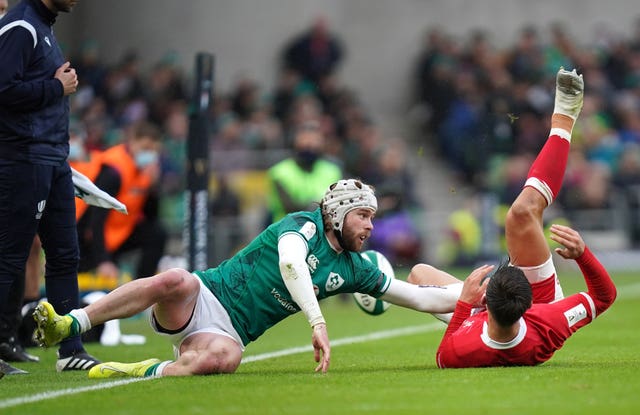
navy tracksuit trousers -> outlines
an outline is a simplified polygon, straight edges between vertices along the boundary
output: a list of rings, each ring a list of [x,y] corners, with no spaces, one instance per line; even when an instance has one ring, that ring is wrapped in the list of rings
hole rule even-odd
[[[3,315],[0,319],[0,336],[4,334],[2,330],[15,330],[17,327],[6,327],[14,316],[8,316],[7,312],[17,304],[22,305],[22,298],[17,298],[21,286],[24,293],[24,283],[17,282],[10,299],[11,286],[18,280],[25,278],[25,266],[36,232],[40,237],[46,260],[45,273],[45,285],[47,297],[58,313],[64,314],[79,306],[79,295],[77,277],[79,253],[76,227],[74,193],[70,168],[67,162],[60,166],[53,166],[18,162],[0,159],[0,311]],[[65,340],[60,347],[60,355],[65,356],[83,347],[78,337]]]

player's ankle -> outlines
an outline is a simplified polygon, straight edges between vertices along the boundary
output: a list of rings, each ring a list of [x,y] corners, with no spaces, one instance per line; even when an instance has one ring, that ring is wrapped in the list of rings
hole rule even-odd
[[[66,315],[72,318],[73,322],[71,326],[71,331],[70,335],[74,335],[83,333],[91,329],[92,326],[88,316],[84,310],[85,309],[75,309]]]
[[[551,120],[551,127],[552,129],[556,128],[561,129],[567,131],[571,133],[575,123],[574,119],[567,115],[558,113],[553,113]]]

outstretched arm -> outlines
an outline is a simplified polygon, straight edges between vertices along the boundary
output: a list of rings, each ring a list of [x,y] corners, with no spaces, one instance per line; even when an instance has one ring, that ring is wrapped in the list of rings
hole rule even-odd
[[[325,321],[315,294],[310,274],[306,264],[307,246],[301,236],[294,233],[282,235],[278,243],[279,265],[282,278],[292,298],[304,313],[313,329],[312,338],[315,359],[319,364],[315,371],[327,372],[329,366],[330,356],[330,346]]]
[[[426,280],[410,279],[414,282],[421,281],[422,285],[417,285],[414,283],[409,283],[399,280],[391,280],[390,286],[381,298],[381,299],[397,305],[429,313],[449,313],[454,310],[459,299],[462,299],[461,289],[464,295],[464,290],[462,282],[449,274],[442,272],[440,274],[446,274],[447,278],[433,279]],[[473,271],[467,279],[479,273],[484,276],[493,269],[493,266],[485,265]],[[472,299],[471,306],[475,306],[480,305],[481,294],[477,299]],[[437,271],[434,267],[429,267],[433,270]]]
[[[451,313],[454,309],[460,293],[459,288],[460,284],[454,284],[446,286],[432,285],[417,285],[400,280],[392,279],[386,292],[379,298],[390,303],[419,311],[430,313]]]

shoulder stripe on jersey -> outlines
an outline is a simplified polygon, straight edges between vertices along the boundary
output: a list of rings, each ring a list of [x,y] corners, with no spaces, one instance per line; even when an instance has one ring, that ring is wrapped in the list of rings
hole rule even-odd
[[[24,20],[18,20],[8,24],[0,29],[0,37],[5,33],[11,29],[15,27],[22,27],[28,30],[31,34],[33,38],[33,48],[37,47],[37,37],[35,28],[28,22]]]
[[[596,316],[596,308],[593,300],[589,294],[584,292],[582,292],[578,293],[585,297],[589,304],[591,310],[592,316],[591,321],[595,320]]]

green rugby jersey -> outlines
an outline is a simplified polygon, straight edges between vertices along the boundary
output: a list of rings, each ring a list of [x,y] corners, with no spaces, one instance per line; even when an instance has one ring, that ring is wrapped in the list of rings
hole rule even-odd
[[[336,294],[358,292],[380,297],[387,289],[391,279],[382,273],[373,263],[361,257],[360,253],[344,251],[338,254],[332,249],[324,233],[321,213],[319,208],[312,212],[296,212],[269,226],[241,251],[215,268],[195,272],[223,305],[229,314],[233,324],[245,345],[256,339],[266,330],[278,322],[301,310],[289,294],[279,270],[278,241],[282,235],[293,232],[301,235],[308,245],[308,252],[306,260],[311,275],[316,297],[320,300]]]

